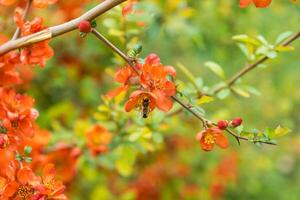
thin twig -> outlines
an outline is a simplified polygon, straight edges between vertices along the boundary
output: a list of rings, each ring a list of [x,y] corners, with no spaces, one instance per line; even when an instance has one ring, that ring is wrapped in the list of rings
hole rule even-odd
[[[140,73],[138,69],[136,67],[132,59],[131,59],[119,49],[107,39],[99,32],[95,29],[93,27],[92,32],[93,34],[104,43],[116,53],[121,57],[131,66],[134,71],[138,74]]]
[[[45,40],[56,37],[58,36],[74,30],[77,28],[78,23],[84,20],[88,20],[89,21],[94,19],[100,15],[111,9],[116,6],[127,0],[106,0],[101,3],[85,13],[79,17],[74,19],[70,21],[56,26],[50,27],[46,29],[36,33],[16,39],[17,40],[11,40],[7,42],[0,46],[0,56],[1,56],[10,51],[39,42]]]
[[[22,20],[25,21],[28,15],[30,8],[31,8],[32,0],[28,0],[26,6],[24,10],[24,14],[23,15]],[[21,30],[20,27],[17,27],[17,28],[11,40],[15,40],[15,39],[19,38],[20,34],[21,34]]]
[[[214,89],[211,93],[214,95],[218,94],[222,90],[227,88],[230,87],[236,83],[236,81],[242,77],[247,73],[255,68],[260,64],[264,62],[270,58],[266,56],[264,56],[255,62],[249,65],[250,64],[247,64],[239,71],[230,78],[226,83],[226,85],[223,85]],[[298,38],[300,37],[300,32],[298,32],[292,36],[281,44],[281,46],[287,46]]]

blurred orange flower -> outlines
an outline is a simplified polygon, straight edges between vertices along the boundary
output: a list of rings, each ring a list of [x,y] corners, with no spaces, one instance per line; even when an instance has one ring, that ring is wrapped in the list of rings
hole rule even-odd
[[[224,136],[224,134],[222,130],[218,128],[210,128],[203,130],[196,135],[196,139],[200,142],[201,148],[205,151],[211,151],[216,143],[220,148],[227,148],[229,145],[228,139]]]
[[[272,1],[273,0],[240,0],[240,7],[243,8],[247,7],[247,6],[253,2],[257,8],[264,8],[268,6],[269,6]]]
[[[107,145],[111,142],[112,138],[112,134],[107,131],[107,129],[100,125],[95,125],[93,128],[86,133],[86,139],[87,145],[91,153],[91,154],[95,156],[108,151],[108,149]]]
[[[20,59],[23,64],[38,64],[42,67],[44,67],[47,59],[51,58],[54,54],[54,52],[52,48],[48,45],[49,41],[50,40],[45,40],[25,47],[21,50]],[[40,31],[46,28],[42,25],[43,21],[43,18],[38,17],[34,18],[31,22],[27,21],[28,22],[24,22],[22,18],[23,14],[23,10],[21,8],[17,8],[15,11],[14,19],[16,23],[21,30],[22,36],[26,36]]]
[[[37,8],[43,8],[51,4],[53,4],[57,2],[59,0],[33,0],[33,5]],[[0,5],[8,6],[13,4],[17,1],[15,0],[0,0]]]
[[[69,199],[62,193],[65,191],[65,187],[62,182],[55,179],[55,168],[53,164],[49,163],[44,166],[41,179],[42,181],[42,185],[39,187],[38,188],[39,193],[38,198],[40,200],[44,199],[51,200],[65,200]]]
[[[33,108],[34,100],[30,96],[18,94],[12,89],[0,89],[0,100],[1,98],[0,107],[0,119],[2,119],[2,127],[6,129],[8,135],[14,138],[17,137],[29,136],[33,136],[34,131],[33,126],[35,120],[38,116],[37,110]]]
[[[81,155],[81,150],[77,147],[63,143],[58,143],[51,151],[46,154],[47,158],[45,159],[46,163],[52,163],[55,165],[56,171],[57,176],[65,183],[69,182],[73,179],[76,174],[77,169],[76,168],[76,164],[80,155]]]
[[[32,171],[30,168],[26,167],[21,167],[18,171],[15,164],[11,163],[10,167],[10,171],[7,171],[7,175],[6,176],[1,178],[4,185],[2,189],[1,191],[0,189],[0,196],[2,200],[7,200],[12,199],[19,200],[28,199],[32,199],[34,198],[35,188],[40,184],[39,179]]]
[[[0,57],[0,78],[1,76],[0,83],[0,87],[15,84],[20,83],[21,81],[19,77],[19,73],[15,71],[16,64],[19,62],[19,56],[17,53],[13,52],[4,55]]]

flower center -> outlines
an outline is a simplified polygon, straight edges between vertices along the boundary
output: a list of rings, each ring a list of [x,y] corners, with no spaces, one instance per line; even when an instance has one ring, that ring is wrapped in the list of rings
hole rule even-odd
[[[207,144],[214,144],[216,139],[213,135],[209,134],[206,134],[204,138],[204,142]]]
[[[23,185],[19,187],[17,193],[18,196],[25,200],[26,199],[30,199],[30,198],[34,193],[34,189],[28,185]]]

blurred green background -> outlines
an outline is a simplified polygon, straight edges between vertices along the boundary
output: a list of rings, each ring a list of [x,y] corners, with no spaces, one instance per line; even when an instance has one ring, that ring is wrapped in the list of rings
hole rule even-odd
[[[22,74],[30,80],[21,90],[26,90],[35,98],[40,114],[38,122],[42,127],[51,130],[54,136],[52,144],[61,141],[78,144],[84,152],[77,167],[78,172],[74,180],[68,184],[72,200],[89,199],[93,200],[106,199],[161,199],[165,200],[184,199],[239,199],[243,200],[258,199],[300,200],[300,139],[299,135],[300,105],[299,79],[300,73],[299,58],[300,41],[294,41],[295,52],[279,52],[277,57],[267,61],[265,66],[258,67],[246,75],[238,85],[255,87],[260,95],[251,95],[248,99],[235,94],[200,106],[205,110],[207,118],[214,120],[229,119],[238,116],[244,118],[244,127],[249,130],[256,128],[262,130],[268,127],[274,128],[279,124],[292,129],[292,133],[278,140],[278,146],[258,146],[248,142],[242,142],[240,147],[232,137],[230,148],[223,150],[216,148],[211,153],[203,152],[194,137],[201,129],[201,123],[185,113],[170,117],[156,111],[144,122],[137,112],[125,113],[122,108],[125,100],[106,102],[100,96],[119,85],[112,82],[114,70],[124,65],[121,59],[91,35],[80,39],[78,32],[74,31],[51,41],[55,54],[44,69],[37,67],[29,69]],[[121,15],[120,6],[97,18],[98,29],[124,51],[128,51],[135,43],[143,44],[142,58],[153,52],[160,56],[163,64],[173,65],[177,69],[178,79],[185,83],[191,81],[178,69],[178,63],[182,63],[196,77],[203,80],[203,85],[208,89],[222,80],[203,65],[207,61],[213,61],[221,65],[228,79],[245,65],[246,59],[232,37],[241,34],[246,34],[254,38],[262,34],[272,45],[279,34],[288,31],[296,32],[300,30],[300,6],[287,0],[274,0],[268,9],[256,9],[253,5],[245,9],[239,9],[237,0],[155,0],[140,1],[135,9],[142,10],[142,14],[132,14],[126,18]],[[115,136],[109,153],[95,157],[91,156],[86,149],[84,139],[86,129],[96,123],[106,126]],[[50,12],[68,12],[57,5],[44,10],[37,10],[33,15],[45,16],[47,26],[59,23],[62,15],[54,15],[49,19]],[[99,1],[85,1],[78,5],[81,13],[96,5]],[[12,23],[8,12],[0,19],[7,24]],[[145,26],[138,26],[139,21],[145,22]],[[183,90],[188,91],[188,85],[183,85]],[[13,32],[13,29],[5,29],[6,33]]]

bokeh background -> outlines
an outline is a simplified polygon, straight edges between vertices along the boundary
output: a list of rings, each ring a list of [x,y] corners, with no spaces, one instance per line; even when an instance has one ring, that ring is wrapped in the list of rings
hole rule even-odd
[[[75,200],[86,199],[96,200],[107,199],[129,200],[133,199],[148,200],[161,199],[165,200],[184,199],[189,200],[208,199],[261,199],[296,200],[300,199],[300,158],[299,115],[300,107],[299,76],[300,72],[299,57],[300,41],[293,42],[296,51],[279,53],[277,57],[269,61],[247,74],[239,84],[246,87],[254,87],[257,94],[246,98],[233,93],[225,97],[200,106],[211,120],[228,119],[238,116],[244,118],[244,127],[249,130],[256,128],[262,131],[268,127],[273,128],[280,124],[293,130],[290,134],[280,139],[277,146],[256,145],[249,142],[242,142],[240,147],[232,137],[230,148],[223,150],[216,148],[210,153],[202,151],[194,137],[201,129],[200,122],[185,113],[168,117],[156,110],[146,121],[142,119],[138,112],[124,113],[123,106],[126,96],[109,101],[101,96],[119,85],[113,81],[113,72],[125,63],[91,35],[81,39],[77,30],[50,41],[55,51],[55,55],[43,69],[39,67],[29,67],[20,69],[26,82],[18,89],[32,95],[36,100],[36,106],[40,112],[38,123],[41,127],[50,130],[53,136],[50,146],[62,142],[80,147],[83,153],[73,167],[77,170],[66,181],[70,197]],[[125,17],[121,15],[122,5],[97,18],[98,29],[120,48],[126,52],[136,44],[143,44],[142,58],[153,52],[159,55],[163,64],[173,65],[177,70],[179,83],[183,91],[188,91],[190,79],[179,69],[180,62],[194,75],[198,82],[203,82],[203,88],[210,88],[223,81],[203,65],[207,61],[214,61],[224,69],[227,78],[234,74],[244,66],[246,59],[232,37],[241,34],[246,34],[254,38],[262,34],[272,45],[279,34],[288,31],[296,32],[300,30],[300,6],[287,0],[274,0],[268,9],[256,9],[253,5],[245,9],[239,9],[237,0],[162,0],[147,0],[137,3],[136,12]],[[58,3],[45,9],[35,9],[28,17],[43,16],[47,26],[55,25],[76,17],[96,5],[99,1],[80,0],[76,1],[59,0]],[[100,124],[108,129],[114,136],[109,152],[96,156],[90,154],[85,143],[85,132],[95,124]],[[0,32],[7,35],[12,34],[15,28],[12,16],[15,4],[8,7],[0,6]],[[65,166],[65,162],[61,161],[60,165]]]

